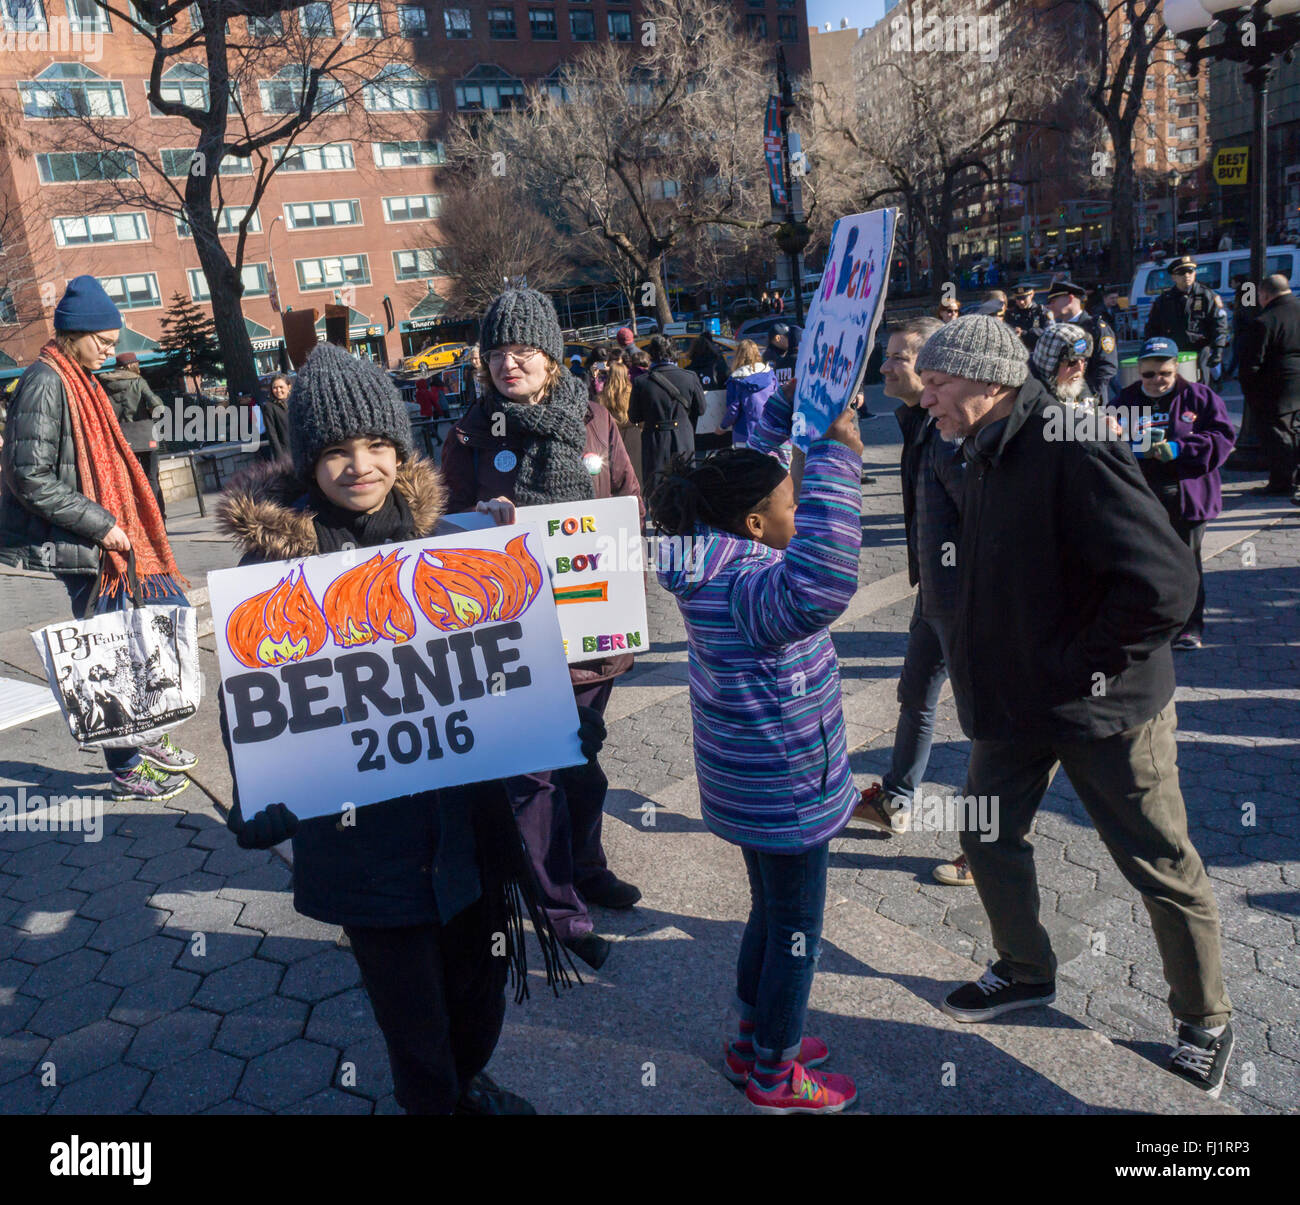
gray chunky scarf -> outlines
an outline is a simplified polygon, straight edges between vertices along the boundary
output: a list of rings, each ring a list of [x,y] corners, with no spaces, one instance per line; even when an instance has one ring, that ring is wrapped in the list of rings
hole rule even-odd
[[[491,399],[484,402],[490,410],[498,410],[505,415],[507,437],[523,441],[515,484],[515,503],[524,506],[594,498],[592,478],[583,461],[588,403],[585,387],[567,371],[549,397],[533,405],[508,401],[494,390]]]

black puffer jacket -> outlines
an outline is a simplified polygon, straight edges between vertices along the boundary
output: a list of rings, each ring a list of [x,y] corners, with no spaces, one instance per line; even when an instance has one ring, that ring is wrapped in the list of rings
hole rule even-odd
[[[70,411],[62,382],[55,370],[41,361],[27,368],[9,406],[0,465],[0,563],[20,568],[90,575],[100,572],[100,540],[117,524],[115,516],[80,491]]]
[[[1145,483],[1127,442],[1045,439],[1051,396],[1032,378],[1020,391],[1009,419],[967,439],[962,446],[968,460],[961,503],[960,594],[948,665],[961,724],[968,737],[984,740],[1028,739],[1079,741],[1107,737],[1149,721],[1170,701],[1175,685],[1170,641],[1191,613],[1198,588],[1194,560]]]
[[[303,820],[294,839],[293,889],[295,910],[326,923],[380,927],[445,923],[478,898],[481,890],[471,812],[482,792],[504,790],[498,781],[403,796],[357,809],[354,826],[346,827],[333,815]],[[217,506],[218,526],[244,550],[241,564],[310,556],[319,552],[313,514],[302,485],[286,460],[257,465],[233,479]],[[446,494],[440,477],[427,462],[415,458],[400,467],[395,487],[410,507],[416,536],[432,535],[443,512]],[[219,695],[222,736],[229,754],[230,742],[223,691]]]

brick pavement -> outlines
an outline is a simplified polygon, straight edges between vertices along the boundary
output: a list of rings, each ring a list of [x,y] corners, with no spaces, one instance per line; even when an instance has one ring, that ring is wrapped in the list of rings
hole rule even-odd
[[[395,1112],[387,1061],[351,956],[339,947],[339,933],[293,912],[287,868],[276,854],[238,850],[208,796],[196,786],[161,808],[107,805],[103,842],[84,844],[76,834],[0,833],[0,1112]],[[1298,523],[1288,515],[1250,539],[1254,557],[1227,552],[1209,562],[1209,644],[1180,665],[1181,760],[1194,836],[1215,881],[1224,918],[1229,985],[1241,1014],[1239,1051],[1224,1100],[1245,1111],[1294,1111],[1300,1101],[1295,944],[1300,862],[1297,586]],[[1146,916],[1109,863],[1064,779],[1057,779],[1035,827],[1045,912],[1062,963],[1057,1009],[1152,1056],[1167,1037],[1162,985]],[[601,759],[611,779],[610,830],[637,827],[642,800],[686,785],[693,775],[689,713],[681,685],[685,643],[674,603],[655,587],[650,602],[655,648],[614,696],[626,700]],[[956,851],[953,835],[921,833],[894,839],[852,831],[833,845],[831,890],[958,954],[987,958],[987,929],[974,893],[940,887],[929,878],[934,863]],[[885,767],[895,718],[893,695],[911,603],[896,591],[896,600],[856,615],[837,632],[856,770],[864,782]],[[0,735],[0,790],[91,790],[103,781],[99,759],[74,750],[55,716]],[[881,466],[880,482],[864,491],[863,599],[906,569],[896,492],[896,430],[887,418],[867,424],[868,463]],[[945,703],[929,777],[936,790],[961,786],[967,747]],[[185,566],[228,563],[228,549],[203,540],[205,525],[181,518],[195,538],[185,541]],[[34,598],[8,580],[0,604],[4,626],[26,621]],[[23,676],[19,652],[0,655],[0,674]],[[1255,803],[1255,825],[1241,824],[1245,802]],[[508,1031],[526,1016],[512,1006]]]

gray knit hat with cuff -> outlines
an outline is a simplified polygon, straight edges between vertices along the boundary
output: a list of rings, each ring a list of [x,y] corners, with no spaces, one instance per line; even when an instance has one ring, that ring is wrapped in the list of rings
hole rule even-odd
[[[336,345],[322,342],[310,353],[297,376],[287,404],[290,448],[296,473],[305,480],[310,480],[321,452],[333,444],[352,438],[377,435],[394,443],[402,460],[409,458],[414,448],[408,410],[387,373],[376,363],[355,357]]]
[[[918,373],[928,370],[975,381],[1017,387],[1023,385],[1029,374],[1027,350],[1016,332],[1001,320],[990,316],[977,314],[957,318],[946,324],[926,341],[916,359],[914,370]]]
[[[491,302],[482,320],[479,345],[481,354],[486,357],[491,350],[511,345],[535,347],[547,354],[556,363],[564,364],[564,341],[555,307],[546,295],[530,288],[503,292]]]

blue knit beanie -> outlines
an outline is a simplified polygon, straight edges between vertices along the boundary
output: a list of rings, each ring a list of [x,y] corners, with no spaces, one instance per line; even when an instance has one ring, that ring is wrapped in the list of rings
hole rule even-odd
[[[96,278],[90,275],[80,275],[69,281],[66,289],[55,310],[54,325],[56,332],[98,332],[121,329],[124,325],[122,314]]]

